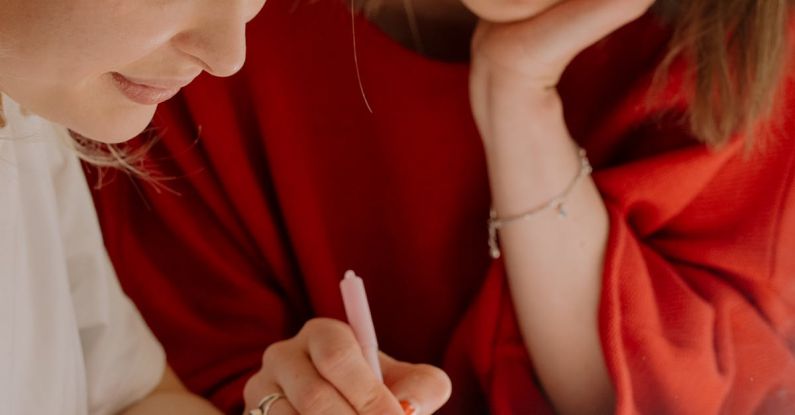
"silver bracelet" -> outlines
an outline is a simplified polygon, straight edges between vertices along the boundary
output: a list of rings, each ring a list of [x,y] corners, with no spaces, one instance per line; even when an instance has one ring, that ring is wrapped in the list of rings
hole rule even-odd
[[[563,218],[567,217],[567,212],[565,206],[565,202],[578,183],[585,177],[589,176],[593,171],[585,150],[579,147],[580,168],[576,176],[565,189],[562,193],[547,202],[532,208],[520,214],[505,218],[501,218],[497,217],[496,211],[491,209],[488,223],[489,233],[489,242],[490,254],[493,259],[497,259],[501,257],[501,252],[498,241],[498,231],[502,228],[513,223],[526,220],[540,213],[553,208],[557,210],[559,217]]]

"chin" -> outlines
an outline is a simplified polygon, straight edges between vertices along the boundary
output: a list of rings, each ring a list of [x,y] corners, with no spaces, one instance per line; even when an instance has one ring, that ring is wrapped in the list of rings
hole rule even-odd
[[[117,116],[107,115],[90,120],[84,123],[77,123],[68,128],[73,131],[84,137],[100,142],[108,144],[119,144],[130,140],[141,134],[149,125],[152,119],[156,107],[154,107],[138,111],[128,111]]]

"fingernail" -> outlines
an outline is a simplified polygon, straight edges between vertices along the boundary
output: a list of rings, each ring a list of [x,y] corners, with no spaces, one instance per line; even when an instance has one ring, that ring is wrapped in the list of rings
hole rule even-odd
[[[404,400],[399,402],[403,410],[405,415],[418,415],[418,412],[416,408],[411,402]]]

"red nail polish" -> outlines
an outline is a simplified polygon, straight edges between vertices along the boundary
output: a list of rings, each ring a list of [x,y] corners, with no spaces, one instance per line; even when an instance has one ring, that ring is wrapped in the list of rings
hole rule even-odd
[[[410,401],[405,401],[400,401],[400,404],[403,410],[405,415],[418,415],[418,413],[415,408],[414,405],[409,402]]]

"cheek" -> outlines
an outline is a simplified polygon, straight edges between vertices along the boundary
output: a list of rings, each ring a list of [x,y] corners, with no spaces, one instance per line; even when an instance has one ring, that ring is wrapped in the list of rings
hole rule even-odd
[[[494,22],[507,22],[523,20],[539,14],[551,7],[559,3],[564,0],[461,0],[472,12],[482,19]]]
[[[78,86],[91,81],[108,72],[115,71],[154,52],[158,40],[146,37],[131,37],[123,41],[118,41],[111,36],[89,36],[83,37],[79,34],[72,35],[33,39],[27,42],[25,47],[8,51],[7,57],[0,56],[0,78],[8,80],[41,84]]]
[[[8,19],[0,15],[0,39],[14,39],[2,42],[4,56],[0,56],[0,73],[4,78],[34,80],[42,83],[75,82],[80,78],[89,76],[92,67],[96,67],[109,61],[109,53],[113,54],[114,32],[122,27],[113,28],[114,24],[108,16],[101,17],[100,13],[109,11],[101,7],[89,8],[84,0],[31,0],[27,3],[21,0],[11,0],[19,5]]]
[[[139,5],[128,11],[118,6],[97,6],[95,0],[91,0],[81,9],[56,19],[49,9],[50,17],[40,17],[30,24],[33,29],[18,29],[15,34],[19,40],[11,52],[17,61],[12,73],[0,67],[4,75],[27,76],[41,82],[77,84],[119,69],[157,53],[158,49],[166,47],[179,30],[180,20],[168,13],[152,14],[152,6]],[[126,2],[134,4],[140,0]]]

